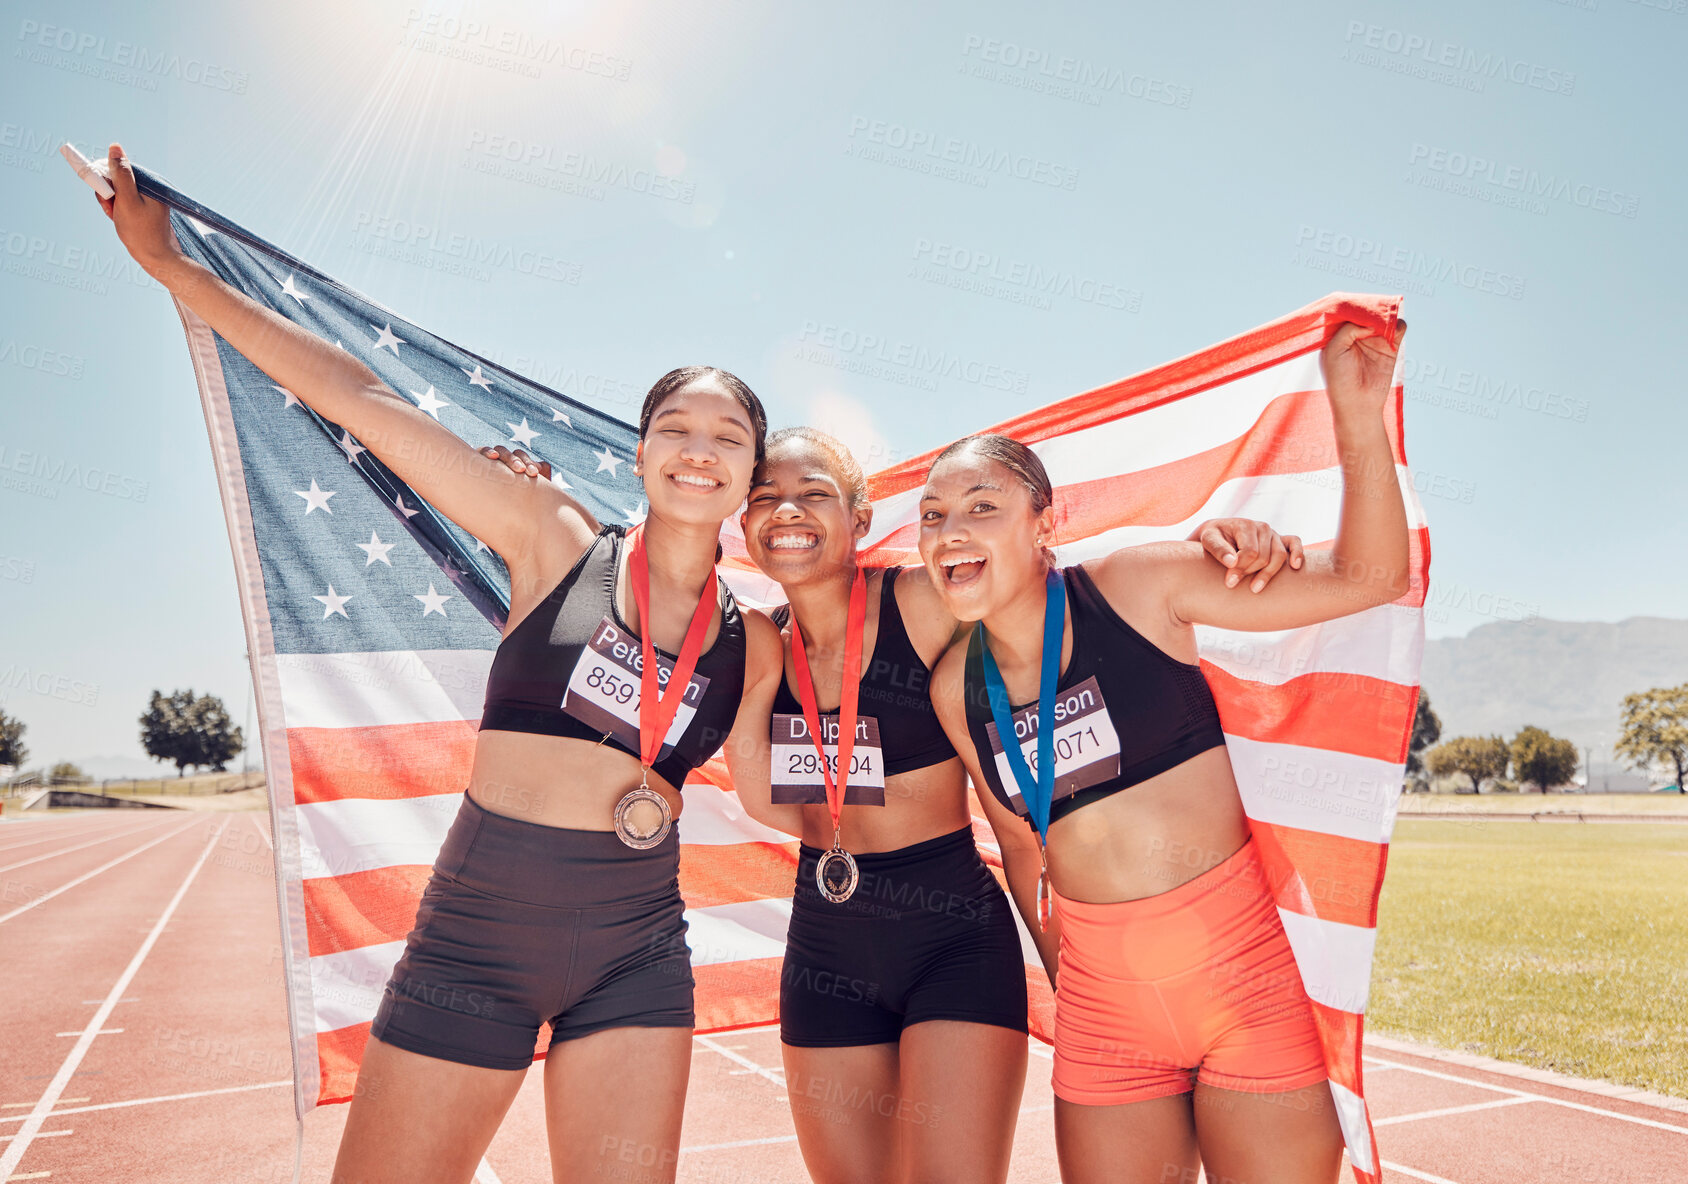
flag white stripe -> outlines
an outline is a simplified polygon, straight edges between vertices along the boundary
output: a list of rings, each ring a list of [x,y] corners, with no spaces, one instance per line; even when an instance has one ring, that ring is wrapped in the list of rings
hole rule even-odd
[[[1367,1109],[1364,1099],[1332,1079],[1329,1083],[1339,1122],[1353,1167],[1372,1175],[1376,1170]]]
[[[1321,673],[1363,676],[1406,686],[1418,685],[1423,645],[1420,608],[1387,603],[1313,627],[1283,631],[1250,633],[1197,625],[1195,630],[1200,657],[1237,678],[1265,685],[1281,685],[1306,674]]]
[[[694,967],[745,960],[783,957],[792,904],[790,898],[737,902],[703,908],[688,908],[685,914],[688,925],[687,941]]]
[[[356,653],[282,654],[275,658],[288,728],[346,728],[480,719],[493,650],[433,650]]]
[[[1355,926],[1280,908],[1279,913],[1308,995],[1314,1001],[1335,1009],[1356,1014],[1364,1014],[1369,993],[1369,981],[1376,936],[1375,928]]]
[[[294,806],[299,840],[302,880],[352,874],[391,866],[432,865],[462,801],[456,793],[394,799],[342,799]]]
[[[384,943],[313,956],[308,960],[317,1032],[321,1033],[372,1021],[379,1007],[385,985],[406,944],[403,939]]]
[[[1387,843],[1393,826],[1401,780],[1402,765],[1329,750],[1272,742],[1261,742],[1226,733],[1227,749],[1247,816],[1265,823],[1376,843]]]

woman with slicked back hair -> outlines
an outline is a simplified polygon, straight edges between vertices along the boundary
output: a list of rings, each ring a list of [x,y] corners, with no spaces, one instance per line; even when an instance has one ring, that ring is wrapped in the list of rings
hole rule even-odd
[[[1196,1178],[1313,1184],[1336,1180],[1343,1143],[1314,1019],[1243,811],[1211,692],[1196,660],[1195,625],[1275,631],[1316,623],[1396,599],[1404,592],[1409,555],[1406,518],[1383,415],[1399,341],[1348,323],[1336,330],[1321,357],[1344,473],[1341,522],[1333,550],[1310,556],[1256,595],[1239,597],[1189,542],[1131,546],[1085,563],[1059,568],[1049,550],[1056,522],[1051,481],[1034,451],[1004,436],[970,437],[944,450],[930,470],[920,503],[920,548],[929,581],[952,615],[972,626],[937,664],[932,701],[999,837],[1018,830],[1023,841],[1002,844],[1009,882],[1036,883],[1031,926],[1057,981],[1054,1070],[1057,1146],[1064,1181],[1079,1184]]]
[[[619,1179],[632,1148],[643,1180],[673,1180],[691,1052],[693,987],[677,873],[680,784],[736,724],[749,656],[777,665],[781,637],[764,615],[742,612],[714,571],[721,523],[742,505],[764,445],[767,418],[753,392],[729,372],[706,366],[675,369],[656,382],[641,411],[635,470],[643,479],[649,514],[635,530],[603,523],[556,485],[530,480],[483,456],[390,389],[363,363],[250,300],[180,251],[163,205],[142,196],[119,146],[108,156],[115,197],[101,202],[134,259],[228,343],[314,411],[346,430],[444,515],[495,550],[510,571],[511,611],[492,664],[470,779],[373,1024],[332,1177],[343,1184],[469,1182],[533,1060],[539,1031],[550,1026],[544,1088],[553,1174],[559,1180]],[[671,690],[659,688],[658,666],[670,669]]]

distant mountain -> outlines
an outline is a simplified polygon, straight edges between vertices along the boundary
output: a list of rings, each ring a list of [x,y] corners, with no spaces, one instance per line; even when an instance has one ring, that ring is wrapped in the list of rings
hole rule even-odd
[[[1421,682],[1443,724],[1443,736],[1497,733],[1509,738],[1522,726],[1534,724],[1591,749],[1594,771],[1615,766],[1610,750],[1619,735],[1622,699],[1627,693],[1688,682],[1688,620],[1636,616],[1616,623],[1556,621],[1538,618],[1487,623],[1463,637],[1426,641]]]

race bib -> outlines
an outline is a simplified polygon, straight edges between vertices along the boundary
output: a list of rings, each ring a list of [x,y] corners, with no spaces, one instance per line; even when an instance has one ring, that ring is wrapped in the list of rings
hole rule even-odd
[[[1058,693],[1054,703],[1054,733],[1055,779],[1051,801],[1057,801],[1118,775],[1120,768],[1120,743],[1095,676]],[[1029,813],[994,720],[986,725],[998,779],[1014,809],[1023,817]],[[1038,708],[1034,705],[1016,712],[1012,717],[1017,740],[1034,777],[1038,771]]]
[[[771,789],[773,804],[827,804],[820,758],[804,715],[774,714],[771,722]],[[845,804],[879,806],[885,805],[883,756],[879,728],[875,716],[858,717]],[[839,717],[836,713],[819,717],[828,766],[837,781]]]
[[[618,739],[635,754],[639,753],[639,716],[643,659],[640,639],[605,617],[581,652],[564,693],[563,710],[592,729]],[[706,676],[692,675],[656,760],[666,759],[691,722],[710,682]],[[665,696],[675,662],[657,653],[659,687]]]

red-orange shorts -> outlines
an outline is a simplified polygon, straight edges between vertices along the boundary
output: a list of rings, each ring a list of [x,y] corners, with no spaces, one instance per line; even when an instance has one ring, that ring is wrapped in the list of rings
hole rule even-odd
[[[1061,925],[1053,1083],[1055,1096],[1072,1103],[1107,1106],[1190,1092],[1197,1081],[1217,1088],[1258,1093],[1287,1092],[1322,1082],[1327,1076],[1311,1009],[1252,838],[1241,849],[1200,876],[1165,893],[1132,901],[1099,904],[1074,901],[1051,893]]]

